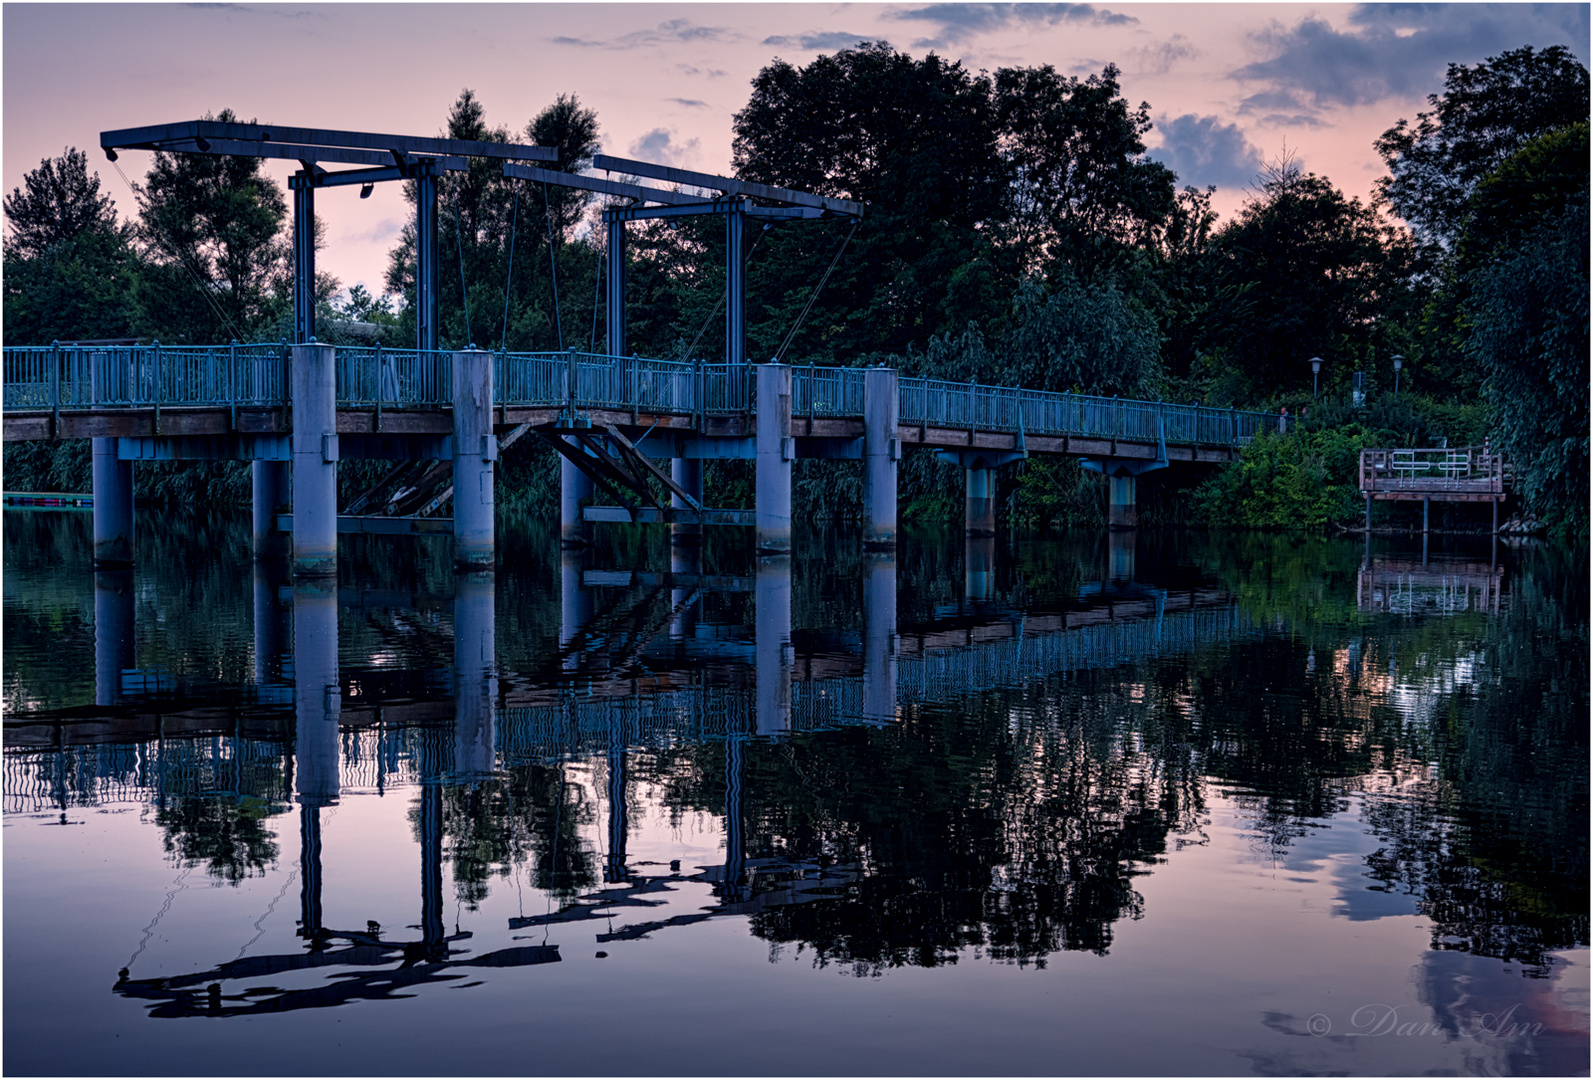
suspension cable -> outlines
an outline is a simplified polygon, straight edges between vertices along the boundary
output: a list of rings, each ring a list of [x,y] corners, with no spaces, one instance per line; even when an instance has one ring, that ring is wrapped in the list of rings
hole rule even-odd
[[[506,278],[502,336],[500,351],[506,351],[507,329],[511,294],[515,244],[517,232],[518,206],[520,198],[520,185],[516,185],[515,189],[514,206],[509,250],[508,267]]]
[[[465,276],[465,269],[462,248],[462,231],[463,221],[458,188],[455,188],[456,238],[458,250],[461,276],[461,287],[466,327],[466,343],[474,345],[470,325],[470,314],[468,302],[468,291]]]
[[[595,354],[595,341],[601,306],[601,293],[605,260],[607,253],[607,243],[605,237],[604,246],[597,251],[596,270],[594,285],[594,302],[592,326],[589,351]]]
[[[815,287],[807,302],[775,354],[774,362],[779,362],[784,355],[798,329],[806,317],[847,247],[858,226],[860,219],[854,219],[851,227],[824,274]]]
[[[545,218],[547,230],[555,321],[560,351],[564,351],[564,341],[562,333],[562,322],[559,307],[556,264],[553,234],[553,225],[547,185],[544,181],[542,185],[545,208]]]

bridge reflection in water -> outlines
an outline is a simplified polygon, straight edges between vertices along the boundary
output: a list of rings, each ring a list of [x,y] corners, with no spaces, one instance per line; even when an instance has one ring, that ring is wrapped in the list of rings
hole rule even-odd
[[[606,760],[608,821],[602,888],[572,896],[546,915],[514,919],[511,930],[604,918],[695,881],[712,888],[715,906],[598,935],[601,943],[728,914],[746,915],[835,896],[858,878],[857,866],[793,856],[747,857],[744,818],[746,745],[827,729],[888,725],[924,706],[957,703],[986,688],[1016,686],[1235,642],[1256,630],[1231,598],[1212,589],[1171,592],[1133,582],[1133,537],[1113,538],[1109,579],[1084,587],[1077,602],[1054,611],[1017,612],[994,605],[994,540],[973,536],[966,541],[963,600],[931,621],[899,627],[895,554],[863,556],[861,631],[800,648],[792,633],[792,568],[789,556],[759,557],[751,577],[705,576],[697,546],[677,546],[667,575],[587,569],[581,553],[565,553],[560,572],[560,654],[540,678],[501,680],[497,665],[496,582],[492,574],[460,573],[454,578],[452,667],[386,685],[369,666],[339,670],[339,611],[395,599],[338,589],[328,578],[288,582],[263,562],[254,576],[254,686],[175,698],[168,679],[136,667],[132,571],[99,571],[95,579],[96,713],[8,724],[4,793],[7,812],[132,800],[163,806],[180,799],[254,800],[299,816],[300,952],[240,959],[188,974],[139,980],[123,970],[116,992],[154,1002],[152,1016],[236,1016],[388,997],[425,983],[463,979],[470,969],[557,962],[557,945],[514,947],[471,956],[466,932],[447,933],[443,915],[445,790],[475,787],[518,767]],[[417,787],[421,917],[415,938],[396,937],[378,925],[338,928],[323,920],[321,814],[350,793]],[[724,862],[692,873],[644,874],[627,865],[629,770],[636,753],[704,743],[722,743]],[[750,593],[755,614],[752,639],[703,619],[703,598],[714,593]],[[337,978],[298,990],[259,985],[262,979],[312,968],[337,968]],[[603,606],[598,592],[628,585]]]

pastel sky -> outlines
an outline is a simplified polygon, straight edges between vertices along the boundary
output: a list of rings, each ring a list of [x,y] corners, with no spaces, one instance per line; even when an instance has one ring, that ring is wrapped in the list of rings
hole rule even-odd
[[[1351,195],[1366,198],[1383,168],[1372,147],[1375,137],[1441,89],[1447,62],[1472,63],[1519,46],[1566,45],[1585,63],[1589,53],[1589,4],[739,4],[5,4],[3,10],[3,187],[9,192],[28,170],[71,145],[83,149],[123,215],[135,211],[131,191],[98,149],[99,131],[191,119],[230,107],[243,118],[299,126],[435,135],[462,87],[477,91],[491,124],[520,129],[559,93],[573,93],[598,112],[605,152],[714,172],[729,172],[733,118],[759,69],[776,57],[800,65],[863,40],[884,40],[919,57],[933,51],[975,70],[1050,64],[1065,74],[1088,75],[1114,62],[1129,102],[1146,102],[1157,125],[1146,141],[1185,183],[1218,186],[1217,208],[1226,216],[1239,206],[1262,161],[1287,151]],[[385,184],[363,202],[352,187],[325,193],[316,206],[329,231],[320,266],[344,281],[376,287],[407,211],[397,184]],[[123,153],[120,168],[134,182],[150,167],[149,153]],[[291,165],[268,165],[285,187]]]

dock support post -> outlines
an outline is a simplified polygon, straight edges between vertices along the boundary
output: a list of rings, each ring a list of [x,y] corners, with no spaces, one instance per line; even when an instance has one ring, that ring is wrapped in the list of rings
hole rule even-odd
[[[462,779],[474,780],[489,777],[495,768],[495,703],[497,695],[495,652],[495,578],[491,573],[471,572],[457,575],[454,605],[454,658],[455,692],[454,765],[456,774]]]
[[[866,574],[863,585],[863,714],[870,719],[894,719],[896,715],[897,643],[897,566],[894,552],[877,552],[865,556]]]
[[[132,549],[134,529],[133,506],[133,462],[119,459],[117,438],[92,438],[93,526],[93,560],[96,566],[111,567],[130,567],[132,563]]]
[[[1364,523],[1364,532],[1369,536],[1371,527],[1370,520],[1372,505],[1372,497],[1368,493],[1365,498]]]
[[[494,501],[494,468],[498,448],[492,425],[492,407],[494,396],[492,354],[474,349],[456,352],[453,358],[453,519],[455,562],[462,567],[490,570],[495,564]]]
[[[899,410],[899,380],[897,370],[881,367],[868,370],[864,377],[863,544],[865,548],[895,548],[897,526],[898,480],[897,461],[900,455],[897,433]]]
[[[986,467],[971,467],[966,469],[965,520],[965,534],[970,537],[993,536],[995,532],[995,514],[993,484],[993,469]]]
[[[1497,535],[1499,531],[1499,499],[1491,500],[1492,512],[1492,522],[1491,535]]]
[[[755,406],[756,412],[755,461],[755,541],[758,551],[774,553],[789,552],[791,545],[791,463],[794,453],[791,431],[792,373],[789,366],[769,363],[756,365]]]
[[[794,655],[791,639],[791,564],[789,555],[758,557],[755,581],[755,716],[757,733],[761,736],[770,736],[789,731],[791,724],[791,679]]]
[[[295,574],[303,576],[335,576],[337,563],[337,460],[335,350],[330,346],[312,343],[293,346],[290,379],[290,396],[293,408],[292,457],[293,536],[292,545]]]
[[[133,574],[130,569],[96,571],[94,575],[94,627],[96,671],[95,686],[95,704],[99,706],[114,706],[120,701],[123,671],[136,667]]]
[[[256,560],[284,558],[290,552],[291,534],[280,531],[277,526],[278,515],[287,512],[291,504],[290,487],[290,462],[270,460],[256,460],[251,463],[253,555]]]
[[[1136,498],[1137,478],[1133,476],[1115,476],[1109,476],[1108,527],[1112,529],[1134,529],[1137,525],[1137,515]]]
[[[671,462],[671,480],[701,505],[703,497],[703,478],[702,463],[701,459],[673,458]],[[701,525],[696,522],[674,522],[671,527],[671,542],[678,544],[695,544],[701,541]],[[683,509],[688,506],[679,495],[671,493],[671,508]]]
[[[1424,496],[1422,500],[1423,514],[1423,518],[1422,531],[1424,536],[1429,532],[1430,510],[1430,498]]]

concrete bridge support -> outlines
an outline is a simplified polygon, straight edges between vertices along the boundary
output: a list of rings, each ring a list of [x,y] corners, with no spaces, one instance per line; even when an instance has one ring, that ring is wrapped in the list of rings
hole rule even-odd
[[[973,537],[994,536],[995,526],[994,469],[980,465],[966,468],[965,528],[966,536]]]
[[[594,488],[592,480],[565,457],[560,454],[560,540],[562,546],[567,548],[584,547],[588,542],[588,529],[582,518],[582,506],[590,502]],[[565,439],[573,445],[575,440]]]
[[[896,715],[897,637],[897,570],[894,552],[871,554],[865,557],[866,573],[863,589],[863,713],[870,719],[894,719]]]
[[[699,459],[673,458],[671,462],[671,480],[701,505],[703,497],[703,462]],[[676,544],[698,544],[701,539],[701,526],[694,522],[678,522],[671,525],[671,541]],[[671,493],[671,508],[682,509],[688,505],[678,495]]]
[[[96,571],[94,576],[95,692],[95,704],[99,706],[115,706],[121,698],[122,672],[136,666],[135,637],[135,616],[133,572],[129,569]]]
[[[292,346],[290,393],[293,406],[293,427],[291,439],[293,515],[293,559],[296,576],[336,576],[337,544],[336,464],[337,460],[335,350],[329,346],[312,343]]]
[[[863,544],[865,548],[895,548],[897,527],[897,465],[900,455],[897,433],[899,414],[899,379],[897,370],[880,367],[866,371],[864,382],[863,494]]]
[[[256,460],[251,463],[252,483],[252,517],[253,551],[256,560],[285,558],[291,551],[292,535],[281,531],[277,528],[278,515],[287,512],[291,505],[291,463],[267,460]]]
[[[457,578],[454,605],[454,658],[455,692],[454,768],[460,779],[474,780],[490,777],[495,771],[495,709],[497,694],[495,647],[495,578],[491,573],[461,573]]]
[[[795,455],[791,432],[792,372],[789,366],[769,363],[755,366],[755,405],[756,415],[755,458],[755,543],[759,552],[778,553],[789,552],[791,545],[791,462]]]
[[[1109,529],[1132,529],[1137,527],[1136,489],[1137,485],[1136,477],[1131,475],[1125,476],[1109,475],[1108,524]]]
[[[700,600],[687,605],[693,590],[685,587],[677,586],[671,590],[670,604],[674,614],[669,626],[669,634],[672,639],[682,640],[694,637]],[[681,575],[687,574],[700,576],[702,571],[702,556],[700,544],[683,543],[671,547],[671,573]]]
[[[132,548],[134,531],[132,462],[119,459],[117,438],[92,438],[93,526],[94,564],[105,567],[130,567],[132,563]]]
[[[761,736],[773,736],[789,731],[791,724],[791,680],[794,663],[794,650],[791,641],[791,563],[788,555],[758,557],[754,589],[756,662],[755,717],[757,733]]]
[[[499,449],[492,425],[492,407],[494,394],[492,354],[479,350],[456,351],[453,357],[453,514],[455,561],[460,567],[489,570],[495,566],[494,495],[494,469]]]
[[[968,603],[988,603],[994,597],[994,578],[995,540],[993,535],[978,535],[970,533],[965,542],[965,598]]]
[[[1135,562],[1137,538],[1134,533],[1126,530],[1109,533],[1108,540],[1108,576],[1112,582],[1132,582],[1135,577]]]
[[[284,681],[284,660],[292,649],[292,612],[280,599],[280,588],[289,584],[286,563],[257,562],[253,569],[254,671],[256,686],[279,684]]]

